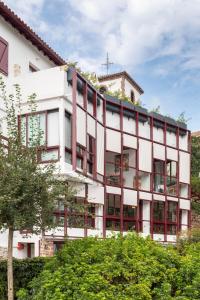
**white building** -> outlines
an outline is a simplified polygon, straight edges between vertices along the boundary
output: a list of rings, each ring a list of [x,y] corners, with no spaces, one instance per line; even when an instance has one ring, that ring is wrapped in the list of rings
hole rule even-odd
[[[41,245],[41,237],[25,233],[14,232],[14,256],[21,258],[32,256],[44,255],[45,251],[50,254],[61,245],[66,236],[70,238],[78,238],[86,236],[97,236],[101,238],[108,236],[113,232],[120,232],[125,234],[129,231],[138,231],[144,236],[150,235],[153,239],[165,242],[175,242],[177,233],[181,230],[187,229],[190,225],[190,133],[183,124],[178,123],[173,120],[154,113],[148,113],[146,109],[134,105],[108,96],[102,96],[77,72],[64,66],[65,62],[47,45],[21,20],[0,1],[0,70],[9,88],[15,83],[19,83],[22,89],[23,99],[33,93],[37,95],[37,109],[43,124],[42,128],[46,135],[46,149],[41,153],[40,162],[55,161],[66,179],[74,182],[78,191],[75,201],[85,204],[85,212],[69,211],[59,202],[54,215],[58,225],[57,229],[46,233],[46,245]],[[124,93],[129,95],[132,90],[136,101],[143,90],[132,80],[126,88],[126,74],[124,81]],[[0,233],[0,249],[7,248],[7,232]],[[23,103],[24,119],[28,133],[29,116],[26,102]],[[4,112],[1,105],[0,110],[1,117]]]

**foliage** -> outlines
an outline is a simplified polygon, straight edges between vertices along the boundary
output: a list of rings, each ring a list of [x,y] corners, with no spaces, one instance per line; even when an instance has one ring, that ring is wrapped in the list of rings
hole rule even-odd
[[[191,173],[192,177],[191,180],[192,200],[192,209],[196,214],[200,215],[200,176],[199,178],[200,172],[200,138],[198,137],[192,137],[192,141],[191,148],[192,151],[191,156]]]
[[[20,260],[14,259],[13,263],[14,279],[15,277],[14,286],[14,290],[17,291],[22,287],[26,288],[28,287],[28,283],[42,271],[45,264],[45,262],[49,260],[49,258],[36,257],[38,258],[26,259],[22,259]],[[7,299],[7,278],[6,274],[7,270],[7,261],[0,261],[0,300],[4,300]]]
[[[200,173],[200,137],[192,137],[192,141],[191,147],[192,145],[191,151],[192,149],[191,162],[191,173],[192,177],[198,177]]]
[[[47,263],[46,267],[42,273],[30,283],[29,289],[22,289],[18,294],[18,300],[41,300],[45,299],[52,300],[70,299],[91,300],[105,300],[109,299],[126,300],[132,299],[139,300],[169,300],[173,299],[180,300],[200,299],[200,243],[188,244],[184,246],[184,253],[182,254],[174,247],[165,247],[150,240],[150,238],[144,239],[135,234],[129,234],[125,237],[119,236],[103,240],[99,240],[95,238],[88,238],[81,240],[68,241],[63,250]]]
[[[177,121],[179,122],[183,122],[181,123],[187,124],[189,120],[190,119],[186,119],[185,114],[185,112],[183,112],[178,116]]]
[[[157,107],[152,109],[151,111],[156,113],[160,113],[160,105],[158,106]]]
[[[101,86],[99,83],[97,75],[93,72],[94,73],[88,72],[83,72],[78,66],[78,62],[69,62],[66,64],[70,67],[76,68],[76,69],[91,85],[98,91],[100,90]],[[131,98],[125,95],[124,94],[121,90],[113,91],[111,91],[110,87],[111,89],[112,84],[106,87],[108,88],[105,94],[118,98],[119,100],[129,102],[133,104]],[[143,105],[141,101],[138,101],[133,103],[136,106],[141,106]]]
[[[8,266],[7,270],[8,276],[8,299],[13,300],[13,266],[12,262],[13,234],[15,230],[30,230],[34,233],[42,233],[46,230],[56,226],[52,216],[55,209],[55,200],[62,196],[63,201],[67,205],[71,202],[74,192],[72,187],[55,175],[58,171],[55,164],[47,164],[42,166],[38,164],[38,153],[44,150],[45,146],[43,142],[44,133],[40,129],[40,118],[35,114],[36,108],[35,95],[31,95],[28,100],[28,104],[30,115],[30,121],[28,146],[24,143],[26,135],[24,129],[22,119],[22,97],[19,85],[15,85],[15,93],[7,96],[6,87],[1,77],[0,80],[0,97],[4,105],[5,113],[4,121],[6,125],[6,139],[0,136],[0,230],[8,230]]]

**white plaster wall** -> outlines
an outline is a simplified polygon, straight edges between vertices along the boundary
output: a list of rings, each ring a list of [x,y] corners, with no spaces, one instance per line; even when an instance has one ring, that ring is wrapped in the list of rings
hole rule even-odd
[[[140,137],[144,137],[145,138],[150,139],[150,124],[147,122],[140,122],[139,120],[138,125],[138,129],[139,133],[138,133]]]
[[[51,68],[47,70],[44,70],[32,73],[28,73],[24,75],[13,78],[10,79],[7,85],[7,89],[9,93],[13,93],[14,89],[13,84],[19,84],[21,89],[22,99],[26,102],[29,96],[35,93],[36,95],[36,100],[39,100],[66,96],[67,90],[66,91],[67,83],[67,76],[66,71],[59,67],[54,67],[56,68]]]
[[[27,74],[29,71],[29,64],[30,62],[39,69],[41,70],[53,67],[55,64],[51,61],[29,41],[21,34],[0,16],[0,36],[4,38],[8,42],[9,46],[9,54],[8,56],[9,62],[8,66],[9,72],[8,78],[14,76],[14,65],[19,65],[21,74]]]
[[[153,127],[153,140],[159,142],[159,143],[163,143],[164,141],[164,133],[163,129],[155,127]]]
[[[136,123],[135,119],[134,119],[130,117],[124,116],[123,119],[123,131],[128,133],[133,134],[135,135],[136,133]]]
[[[139,170],[149,172],[153,171],[152,170],[152,143],[148,141],[141,139],[139,139]]]
[[[176,143],[177,145],[176,140],[176,134],[172,132],[166,131],[166,141],[167,145],[174,147],[176,147]]]
[[[136,86],[133,86],[126,78],[125,80],[125,92],[126,96],[131,97],[131,91],[133,90],[135,98],[135,101],[138,101],[140,99],[140,95],[139,91],[134,87]]]
[[[188,132],[187,134],[183,136],[179,136],[179,148],[182,150],[188,151]]]
[[[109,80],[102,81],[101,80],[100,85],[103,85],[107,86],[109,90],[115,92],[113,91],[117,91],[120,90],[121,92],[121,83],[122,79],[121,78],[117,78],[119,79]]]
[[[113,112],[107,110],[106,113],[106,126],[109,127],[117,129],[120,129],[120,114]]]

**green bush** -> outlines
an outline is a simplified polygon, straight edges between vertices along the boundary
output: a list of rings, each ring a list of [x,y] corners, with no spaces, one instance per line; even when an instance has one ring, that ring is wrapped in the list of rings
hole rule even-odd
[[[45,263],[47,259],[39,257],[40,258],[26,259],[20,260],[14,259],[13,265],[14,273],[14,287],[15,293],[21,288],[27,288],[28,283],[43,270],[44,266]],[[7,298],[7,262],[5,261],[0,261],[0,300],[6,300]]]
[[[172,299],[181,300],[200,299],[200,243],[185,244],[184,249],[181,253],[173,246],[165,247],[148,239],[144,239],[134,234],[130,234],[125,237],[118,236],[108,239],[100,240],[93,238],[88,238],[80,240],[68,241],[61,252],[51,259],[37,278],[34,278],[27,288],[19,291],[18,296],[19,300],[96,300],[172,300]]]

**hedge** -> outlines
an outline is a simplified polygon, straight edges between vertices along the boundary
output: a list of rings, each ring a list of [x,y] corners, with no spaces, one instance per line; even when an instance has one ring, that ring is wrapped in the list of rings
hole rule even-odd
[[[27,288],[28,283],[42,271],[44,267],[46,261],[50,259],[47,258],[37,257],[38,258],[26,259],[20,260],[14,259],[13,263],[14,279],[14,286],[15,296],[17,291],[21,288]],[[4,261],[0,261],[0,300],[6,300],[7,298],[7,260],[2,260]],[[17,299],[16,296],[15,299]]]

